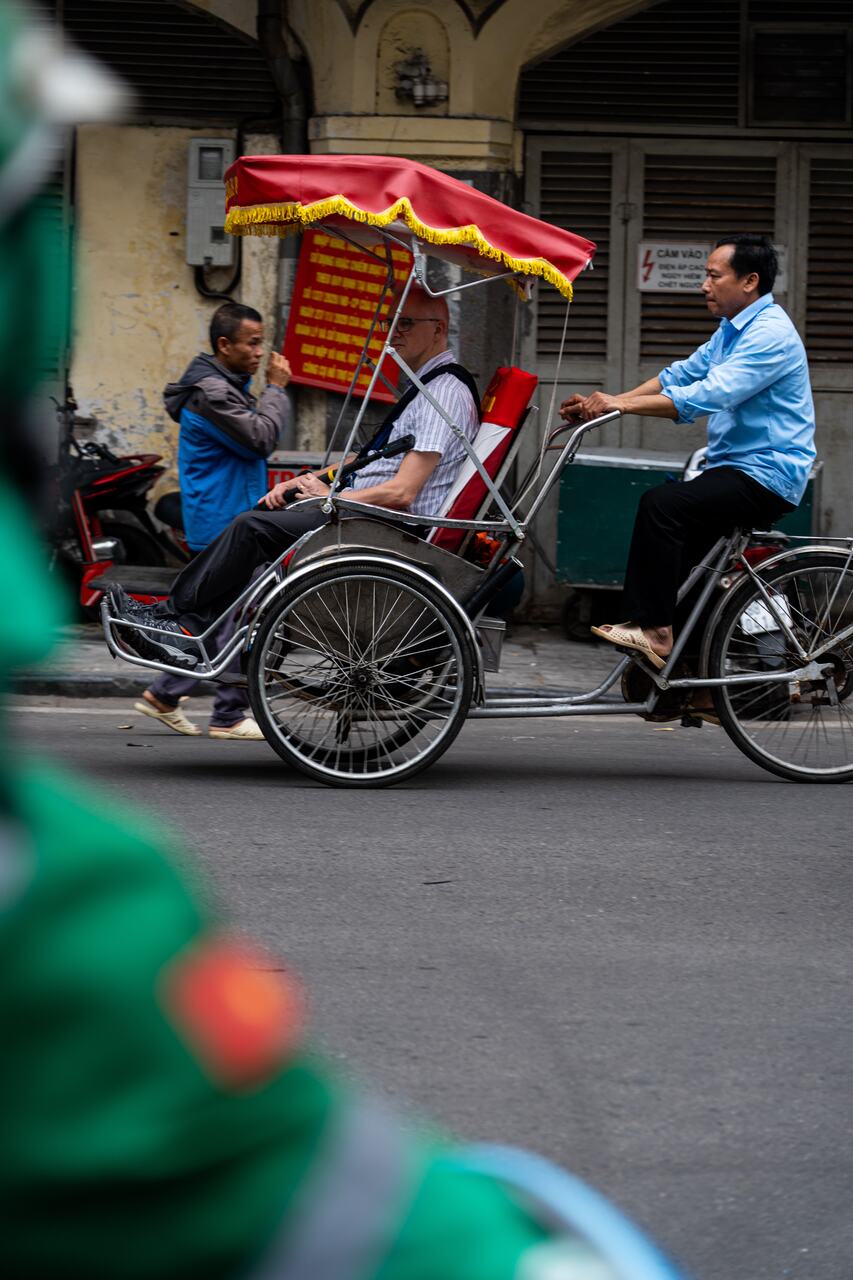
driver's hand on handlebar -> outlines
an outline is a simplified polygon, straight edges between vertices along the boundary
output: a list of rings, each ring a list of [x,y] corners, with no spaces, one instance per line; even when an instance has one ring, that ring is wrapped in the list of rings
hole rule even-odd
[[[585,398],[578,394],[574,394],[561,403],[559,411],[560,416],[566,421],[576,420],[580,416],[581,408]]]
[[[561,404],[560,415],[567,421],[579,420],[583,422],[589,422],[596,418],[613,411],[624,412],[624,407],[620,398],[603,392],[595,392],[588,396],[573,395]]]

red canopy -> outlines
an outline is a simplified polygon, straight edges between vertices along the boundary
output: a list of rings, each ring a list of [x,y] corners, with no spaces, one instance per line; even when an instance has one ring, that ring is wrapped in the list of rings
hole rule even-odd
[[[226,230],[233,234],[280,235],[312,223],[345,227],[348,235],[368,246],[377,242],[376,228],[388,231],[406,242],[420,241],[426,252],[493,275],[508,271],[545,278],[567,297],[573,296],[571,282],[592,259],[596,246],[586,239],[517,211],[460,181],[412,160],[375,156],[268,156],[243,156],[226,172]]]

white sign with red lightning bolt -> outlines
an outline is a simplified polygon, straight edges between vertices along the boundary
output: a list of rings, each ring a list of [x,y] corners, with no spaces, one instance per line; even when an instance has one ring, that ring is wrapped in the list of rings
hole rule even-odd
[[[686,243],[641,242],[638,249],[637,288],[643,292],[685,292],[698,293],[704,280],[706,260],[711,247],[710,242]]]

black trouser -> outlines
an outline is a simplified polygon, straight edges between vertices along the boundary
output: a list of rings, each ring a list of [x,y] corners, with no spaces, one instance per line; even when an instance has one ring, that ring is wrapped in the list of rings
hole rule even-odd
[[[738,529],[766,528],[794,506],[735,467],[712,467],[690,482],[666,483],[642,494],[634,527],[624,585],[625,618],[643,627],[665,627],[675,622],[677,591],[688,574],[720,537]]]
[[[203,631],[226,610],[248,585],[256,569],[277,559],[303,534],[326,523],[329,518],[316,507],[311,509],[249,510],[236,517],[226,529],[182,570],[173,584],[170,598],[161,609],[166,613],[177,616],[188,629],[196,634]]]

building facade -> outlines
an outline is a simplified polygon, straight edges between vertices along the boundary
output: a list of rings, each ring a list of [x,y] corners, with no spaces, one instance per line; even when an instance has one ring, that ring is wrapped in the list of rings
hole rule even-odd
[[[118,442],[174,454],[174,428],[161,411],[160,388],[205,341],[206,320],[217,300],[200,296],[197,270],[185,262],[188,145],[193,138],[229,138],[244,152],[277,150],[296,135],[283,116],[304,113],[304,144],[315,153],[395,154],[419,159],[598,242],[595,270],[577,282],[561,374],[555,366],[566,313],[561,299],[543,287],[533,305],[517,316],[511,293],[500,286],[462,299],[453,315],[460,355],[484,384],[495,365],[513,358],[540,374],[540,422],[556,391],[631,386],[700,341],[711,329],[701,297],[687,292],[648,292],[642,286],[641,252],[650,244],[693,250],[734,229],[767,232],[781,246],[785,268],[778,295],[796,320],[810,353],[824,469],[820,523],[825,533],[847,533],[853,526],[853,482],[847,462],[853,419],[853,27],[849,0],[718,0],[712,7],[685,0],[431,0],[429,5],[402,0],[234,0],[57,0],[56,10],[75,39],[114,66],[135,88],[137,114],[126,124],[80,128],[65,174],[64,200],[71,213],[80,296],[68,364],[80,405],[103,419]],[[226,291],[262,309],[280,331],[293,265],[274,241],[245,240],[239,283],[232,269],[204,271],[203,288]],[[702,433],[669,424],[628,419],[611,428],[602,443],[688,454]],[[324,442],[330,413],[325,393],[306,389],[299,394],[297,445],[315,448]],[[539,600],[548,599],[556,528],[554,509],[545,516],[531,577]],[[258,42],[258,9],[278,19],[278,43]],[[284,112],[276,67],[285,63],[292,80]]]

